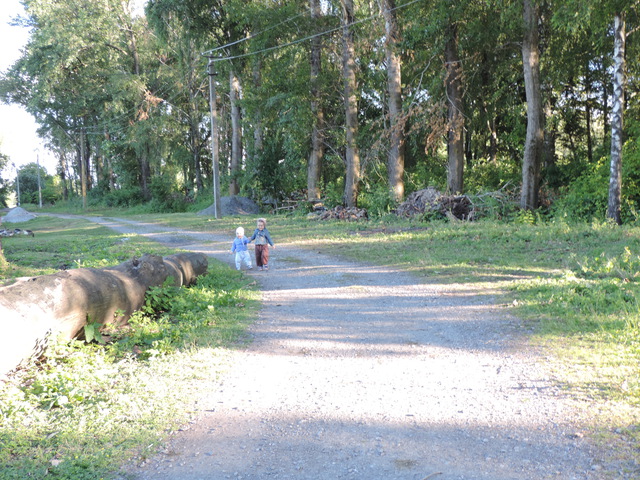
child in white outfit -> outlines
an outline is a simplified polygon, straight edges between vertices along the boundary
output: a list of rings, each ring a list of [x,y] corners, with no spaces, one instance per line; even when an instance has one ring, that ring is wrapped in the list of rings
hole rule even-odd
[[[252,269],[252,265],[251,258],[247,246],[249,242],[248,238],[244,234],[244,230],[241,226],[236,229],[236,237],[233,242],[231,250],[231,254],[235,253],[235,262],[237,270],[241,270],[242,262],[245,262],[247,269]]]

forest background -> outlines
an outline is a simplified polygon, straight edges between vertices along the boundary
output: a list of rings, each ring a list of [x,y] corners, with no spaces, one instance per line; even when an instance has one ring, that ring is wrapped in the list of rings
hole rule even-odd
[[[25,0],[26,17],[15,20],[31,27],[31,37],[20,59],[0,77],[0,99],[24,106],[37,120],[39,131],[59,160],[56,175],[49,175],[36,163],[23,166],[16,177],[4,170],[0,194],[3,201],[20,186],[19,203],[81,202],[86,205],[128,207],[143,205],[148,212],[185,211],[218,193],[247,196],[266,206],[291,198],[367,208],[372,214],[389,212],[411,192],[433,185],[444,192],[477,195],[500,190],[514,200],[510,211],[497,211],[503,217],[519,209],[585,219],[609,217],[618,223],[637,221],[640,196],[638,88],[640,3],[614,0],[520,1],[380,0],[376,2],[350,1],[149,0],[142,15],[133,14],[132,1]],[[2,167],[9,167],[11,159],[1,156]]]

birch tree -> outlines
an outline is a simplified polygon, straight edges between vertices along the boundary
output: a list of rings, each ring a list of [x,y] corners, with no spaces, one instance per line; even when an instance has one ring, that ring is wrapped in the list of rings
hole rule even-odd
[[[613,99],[611,123],[611,143],[610,172],[607,217],[619,224],[621,223],[622,150],[623,144],[623,116],[625,84],[625,19],[623,14],[617,13],[614,20],[614,53],[613,58],[614,62],[613,81]]]

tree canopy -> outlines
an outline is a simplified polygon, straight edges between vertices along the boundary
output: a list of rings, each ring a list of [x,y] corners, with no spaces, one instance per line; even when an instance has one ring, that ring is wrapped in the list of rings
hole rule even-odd
[[[59,197],[81,196],[110,205],[130,205],[145,202],[158,209],[183,210],[190,201],[212,195],[213,174],[207,65],[211,59],[216,75],[220,170],[223,190],[267,201],[293,197],[386,210],[414,191],[431,186],[453,193],[477,193],[511,186],[523,209],[563,209],[579,216],[606,216],[610,194],[611,163],[620,167],[619,221],[633,220],[640,207],[640,131],[638,95],[640,3],[615,0],[562,1],[546,0],[455,2],[450,0],[354,1],[148,0],[144,15],[133,14],[133,2],[116,0],[24,0],[25,16],[18,20],[31,28],[31,38],[20,59],[0,77],[1,100],[22,105],[37,119],[40,133],[58,157]],[[614,28],[624,19],[624,31]]]

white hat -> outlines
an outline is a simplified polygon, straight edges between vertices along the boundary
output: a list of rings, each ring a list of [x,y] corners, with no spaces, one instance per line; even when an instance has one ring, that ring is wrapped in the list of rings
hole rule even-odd
[[[244,228],[242,227],[238,227],[236,230],[236,235],[244,235]]]

